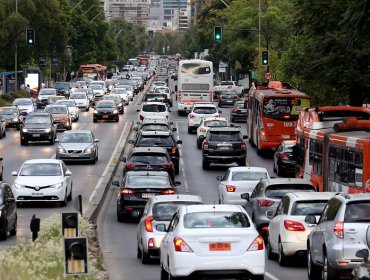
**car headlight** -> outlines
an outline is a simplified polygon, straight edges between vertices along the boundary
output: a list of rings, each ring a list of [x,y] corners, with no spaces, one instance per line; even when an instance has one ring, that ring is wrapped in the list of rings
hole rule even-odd
[[[13,118],[12,121],[14,122],[18,122],[18,118]]]
[[[44,130],[46,132],[44,133],[48,133],[51,132],[51,128],[48,128]]]
[[[16,183],[14,183],[14,187],[17,189],[20,189],[26,187],[24,185]]]
[[[67,121],[66,124],[66,126],[69,126],[69,121]]]
[[[58,183],[51,186],[54,187],[52,188],[59,189],[63,187],[63,183]]]
[[[118,112],[119,111],[115,110],[114,109],[113,114],[118,114]]]
[[[66,153],[66,151],[63,147],[59,146],[57,148],[57,152],[60,153]]]
[[[98,114],[98,111],[96,110],[95,109],[93,113],[95,114]]]
[[[94,148],[93,147],[88,147],[90,148],[86,148],[84,151],[84,153],[90,153],[94,152]]]
[[[28,132],[28,129],[26,128],[22,128],[22,132]]]

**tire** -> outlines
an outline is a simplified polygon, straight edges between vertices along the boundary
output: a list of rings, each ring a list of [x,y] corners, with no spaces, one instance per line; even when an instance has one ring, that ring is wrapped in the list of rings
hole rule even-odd
[[[275,164],[275,160],[273,163],[273,172],[276,173],[277,173],[277,170]]]
[[[68,197],[67,193],[66,192],[64,200],[60,202],[60,205],[61,207],[65,207],[67,205]]]
[[[6,137],[6,129],[4,129],[3,136],[4,137]]]
[[[138,244],[137,247],[137,258],[140,259],[142,258],[142,252]]]
[[[21,141],[20,141],[22,146],[28,145],[28,141],[26,140],[21,139]]]
[[[147,264],[151,263],[151,260],[150,255],[143,250],[142,253],[141,260],[142,264]]]
[[[71,184],[71,189],[69,195],[67,197],[67,201],[71,201],[72,199],[72,190],[73,186]]]
[[[0,231],[0,240],[4,240],[4,242],[7,238],[7,229],[6,231],[7,225],[6,224],[4,225],[5,229],[4,231]]]
[[[188,127],[188,134],[192,134],[192,128],[190,127]]]
[[[51,140],[49,141],[50,145],[54,145],[55,141],[55,137],[53,136]]]
[[[278,262],[280,266],[286,266],[288,263],[289,258],[288,257],[284,255],[282,244],[280,240],[279,239],[278,250]]]
[[[0,139],[3,139],[3,132],[2,134],[0,129]]]
[[[126,220],[123,214],[120,214],[117,210],[117,222],[124,222]]]
[[[267,257],[269,260],[273,260],[275,256],[272,252],[272,251],[269,238],[267,237],[266,247],[266,251]]]
[[[242,159],[244,160],[240,160],[237,162],[238,166],[246,166],[246,159]]]
[[[328,261],[326,253],[325,252],[324,259],[324,266],[323,264],[321,279],[324,280],[335,280],[339,279],[339,275],[338,271],[337,271],[330,267],[330,265]]]
[[[169,276],[167,271],[163,268],[163,265],[161,265],[161,269],[160,278],[162,280],[168,280]]]
[[[175,163],[174,161],[175,175],[178,175],[179,173],[179,168],[180,170],[179,166],[180,162],[178,161]]]
[[[84,110],[87,112],[89,112],[90,108],[91,107],[88,107]]]
[[[210,164],[207,160],[203,159],[202,162],[202,167],[204,170],[208,170],[210,166]]]
[[[93,122],[96,123],[97,123],[97,119],[93,119]]]
[[[307,251],[307,270],[308,278],[311,280],[321,279],[321,271],[322,270],[320,266],[314,264],[312,260],[311,253],[309,247],[309,243],[307,246],[308,250]]]
[[[235,121],[234,118],[230,117],[230,122],[234,122]]]
[[[19,124],[16,128],[17,131],[20,131],[20,126]]]
[[[16,216],[13,229],[10,231],[10,235],[13,236],[15,236],[17,232],[17,216]]]
[[[276,172],[277,176],[283,176],[282,172],[280,171],[278,166],[277,165]]]
[[[253,280],[264,280],[264,278],[265,280],[264,275],[252,275],[250,279]]]
[[[222,105],[219,101],[218,106],[220,109],[222,106]]]
[[[201,149],[201,144],[202,144],[200,140],[201,139],[197,139],[197,148],[200,149]]]
[[[76,123],[79,119],[79,118],[78,116],[75,120]]]

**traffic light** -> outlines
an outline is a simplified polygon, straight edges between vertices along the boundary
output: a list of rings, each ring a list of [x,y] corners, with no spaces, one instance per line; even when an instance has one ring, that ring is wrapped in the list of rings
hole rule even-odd
[[[72,212],[70,213],[62,213],[62,236],[67,237],[77,237],[78,235],[78,225],[79,221],[78,217],[79,217],[77,212]]]
[[[33,29],[26,29],[26,44],[29,46],[33,46],[35,43],[35,30]]]
[[[84,274],[88,273],[88,243],[86,237],[79,237],[75,238],[64,238],[64,262],[65,274],[69,275],[74,274]]]
[[[269,55],[268,51],[262,51],[262,65],[265,66],[269,65]]]
[[[214,40],[217,41],[221,41],[222,39],[222,27],[220,26],[215,26],[214,29]]]

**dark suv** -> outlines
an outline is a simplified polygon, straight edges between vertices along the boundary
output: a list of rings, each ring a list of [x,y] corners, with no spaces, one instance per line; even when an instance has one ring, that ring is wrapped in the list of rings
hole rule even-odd
[[[175,140],[174,133],[167,131],[141,131],[137,136],[136,141],[132,140],[128,140],[130,144],[134,144],[135,147],[162,147],[166,148],[170,156],[175,168],[175,175],[179,174],[179,153],[178,144],[182,144],[182,140]]]
[[[72,87],[70,83],[68,82],[55,82],[54,87],[56,89],[57,93],[57,95],[66,96],[64,97],[69,98],[70,94],[70,91]]]
[[[124,176],[127,171],[167,171],[169,174],[172,180],[174,180],[175,174],[174,164],[171,160],[170,156],[166,149],[161,147],[138,147],[132,149],[129,153],[127,157],[123,157],[122,160],[125,164],[123,171]]]
[[[33,112],[26,117],[24,124],[20,132],[21,145],[27,145],[29,141],[48,141],[52,145],[54,144],[56,137],[57,126],[54,122],[53,116],[49,113]]]
[[[202,144],[202,165],[203,169],[209,169],[211,163],[231,163],[235,162],[241,166],[246,166],[246,158],[247,152],[246,143],[242,140],[248,137],[241,134],[240,128],[234,127],[214,127],[209,129],[204,140]]]

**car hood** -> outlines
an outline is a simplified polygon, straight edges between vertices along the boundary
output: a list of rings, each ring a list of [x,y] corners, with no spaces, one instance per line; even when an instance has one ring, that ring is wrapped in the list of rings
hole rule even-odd
[[[29,111],[33,111],[34,107],[33,105],[17,105],[18,109],[21,111],[27,111],[25,110]]]
[[[61,176],[18,176],[14,182],[22,185],[33,186],[46,186],[62,182],[63,181],[63,177]]]
[[[59,145],[66,150],[84,150],[90,146],[92,146],[92,143],[60,143]]]

